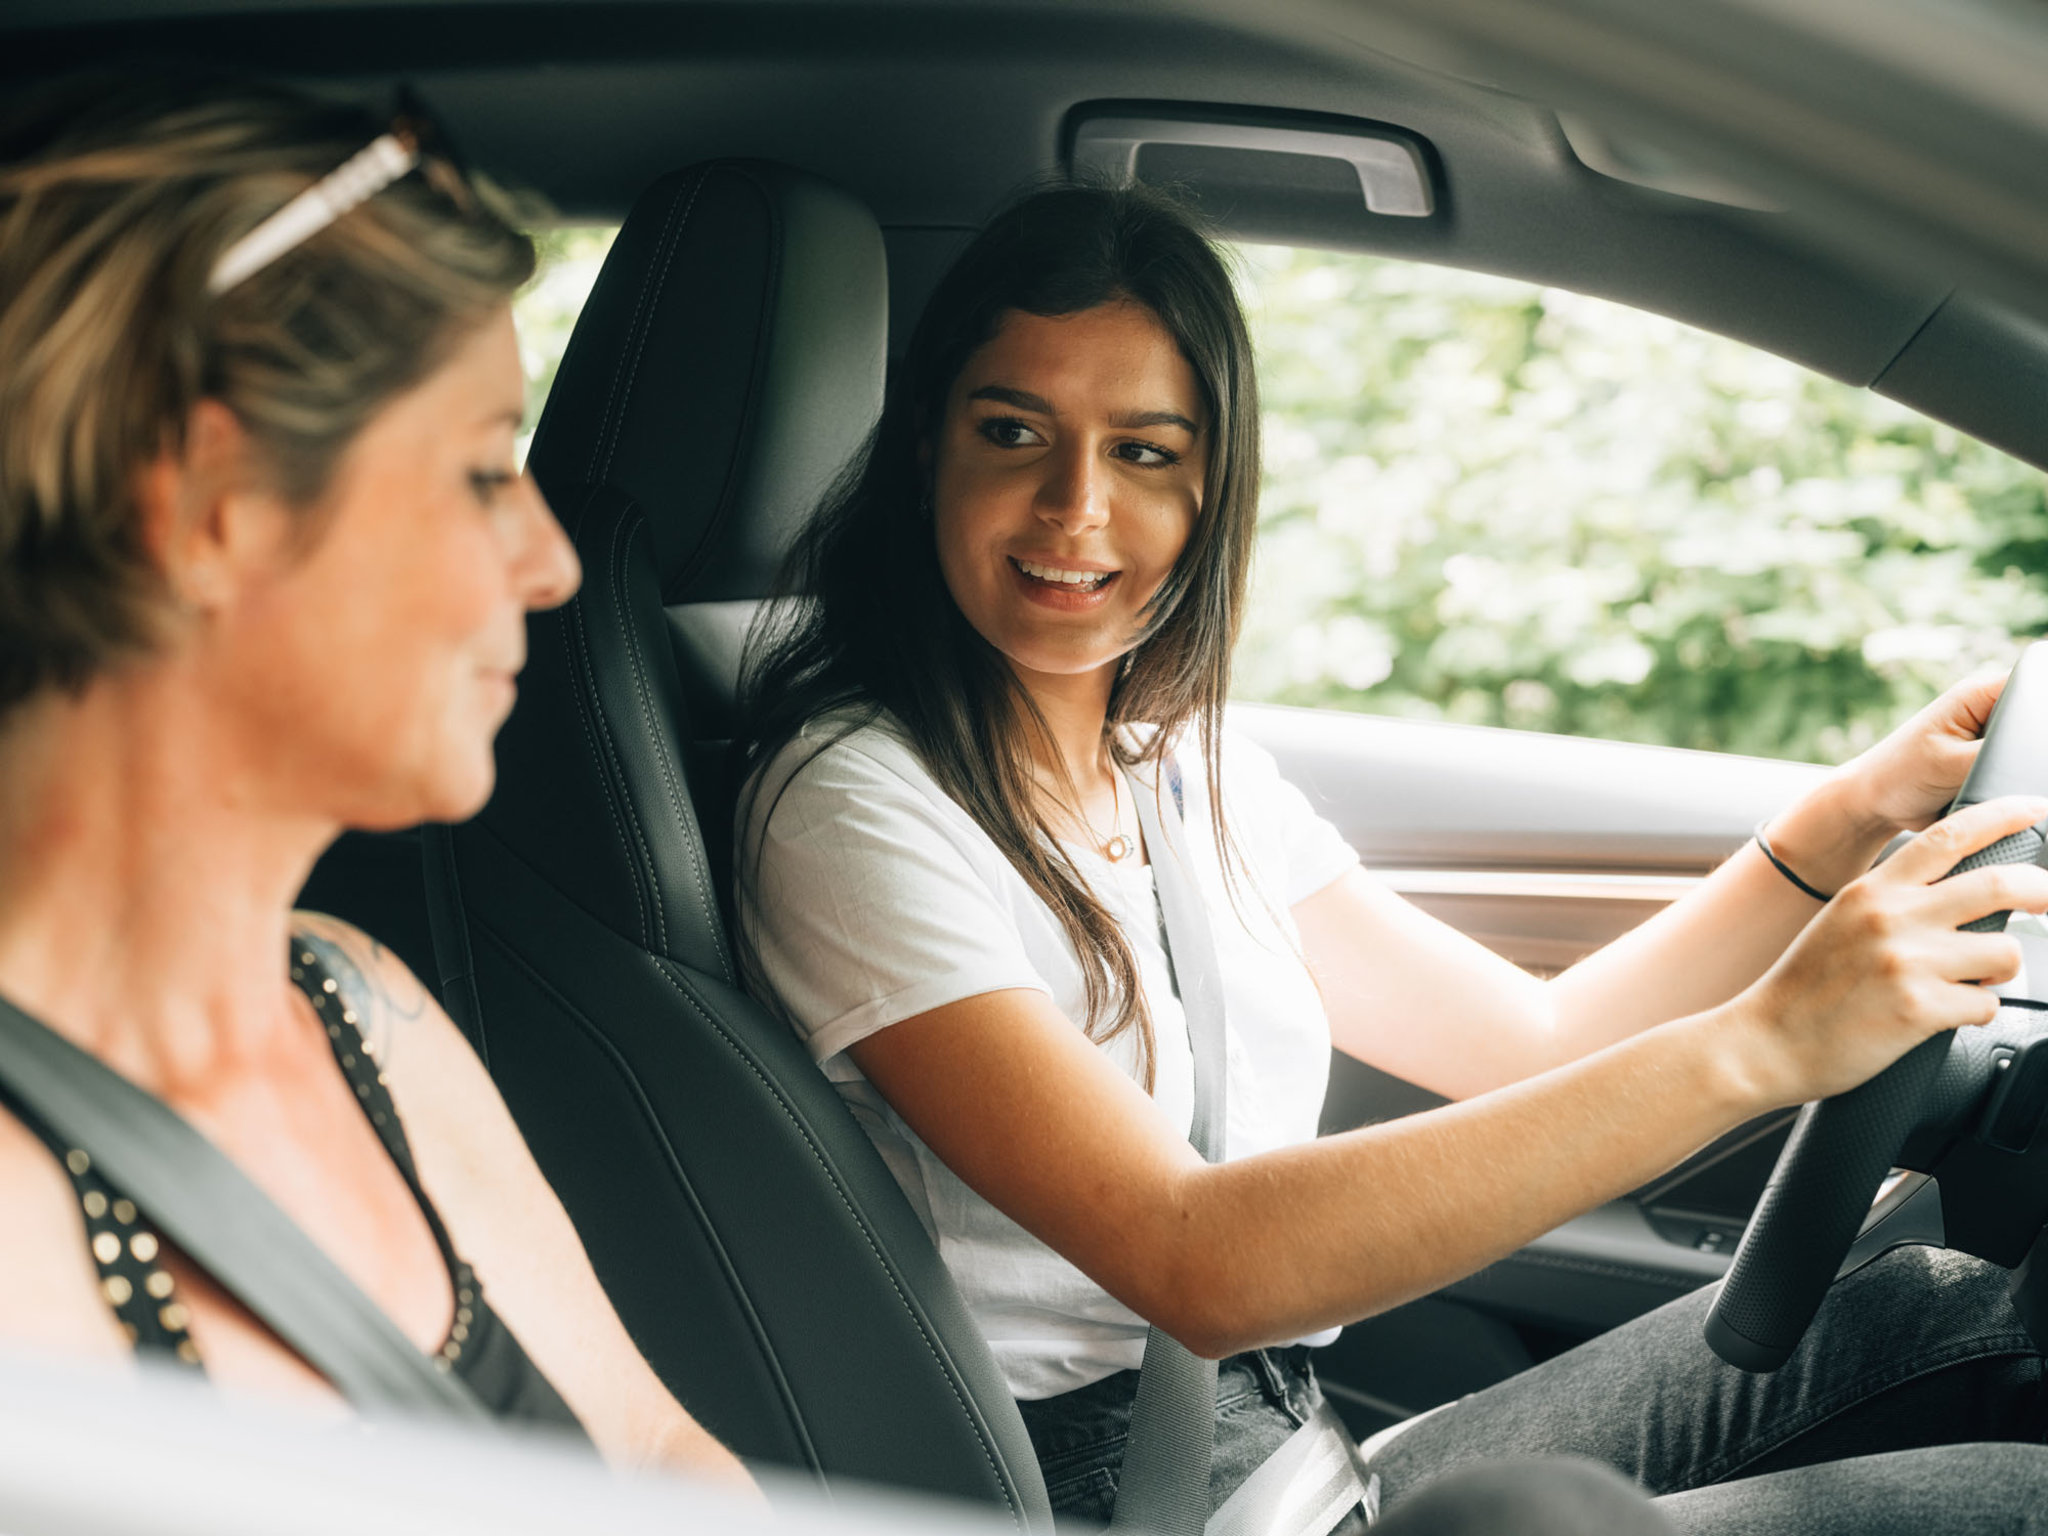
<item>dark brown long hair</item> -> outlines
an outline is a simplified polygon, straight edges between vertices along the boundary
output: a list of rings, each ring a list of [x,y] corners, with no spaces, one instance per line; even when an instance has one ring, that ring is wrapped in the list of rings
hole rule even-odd
[[[1157,764],[1169,745],[1191,733],[1205,760],[1218,854],[1232,868],[1218,780],[1221,721],[1254,540],[1259,480],[1259,414],[1251,344],[1230,274],[1220,254],[1181,205],[1155,190],[1060,184],[1021,197],[987,225],[939,283],[916,328],[871,442],[798,539],[751,646],[743,681],[739,771],[759,792],[757,773],[814,717],[844,711],[846,735],[885,712],[899,725],[939,785],[972,816],[1054,914],[1083,965],[1089,1038],[1101,1043],[1137,1029],[1141,1076],[1152,1085],[1155,1044],[1133,953],[1116,920],[1095,897],[1038,809],[1031,747],[1051,742],[1042,716],[1001,655],[972,628],[953,601],[938,563],[921,448],[939,428],[949,391],[970,358],[1014,311],[1055,318],[1125,299],[1145,306],[1175,340],[1201,386],[1210,439],[1202,506],[1183,553],[1151,605],[1147,632],[1118,674],[1105,725],[1110,751],[1122,765]],[[737,861],[741,883],[753,879],[758,849]]]

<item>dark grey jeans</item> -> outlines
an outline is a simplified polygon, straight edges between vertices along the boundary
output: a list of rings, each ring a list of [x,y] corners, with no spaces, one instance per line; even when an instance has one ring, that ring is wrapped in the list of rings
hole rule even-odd
[[[2006,1299],[2007,1272],[1958,1254],[1912,1247],[1882,1257],[1834,1287],[1800,1348],[1778,1373],[1752,1376],[1722,1364],[1700,1334],[1713,1292],[1699,1291],[1427,1418],[1388,1445],[1373,1463],[1388,1508],[1444,1472],[1504,1457],[1579,1455],[1610,1465],[1659,1498],[1659,1507],[1681,1531],[1845,1533],[2048,1530],[2048,1455],[2041,1355]]]
[[[1883,1257],[1835,1287],[1802,1346],[1779,1373],[1754,1377],[1725,1366],[1705,1347],[1700,1330],[1712,1293],[1695,1293],[1429,1417],[1392,1442],[1373,1462],[1389,1512],[1443,1474],[1512,1458],[1580,1456],[1611,1466],[1658,1498],[1657,1507],[1680,1531],[1935,1536],[1947,1532],[2048,1531],[2048,1426],[2041,1355],[2006,1301],[2006,1273],[1960,1255],[1913,1247]],[[1105,1524],[1113,1506],[1136,1373],[1126,1372],[1055,1399],[1020,1404],[1058,1514],[1075,1525]],[[1319,1395],[1304,1349],[1238,1355],[1221,1366],[1212,1501],[1219,1504],[1303,1419]]]

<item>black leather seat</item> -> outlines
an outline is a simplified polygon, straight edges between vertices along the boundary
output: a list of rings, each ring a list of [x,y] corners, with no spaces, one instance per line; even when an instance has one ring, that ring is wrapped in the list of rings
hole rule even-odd
[[[999,1504],[1024,1529],[1050,1531],[1045,1490],[1014,1403],[919,1222],[862,1132],[787,1029],[737,988],[697,805],[710,744],[726,735],[733,642],[796,524],[865,436],[880,408],[886,341],[886,273],[879,231],[867,211],[818,179],[770,164],[718,161],[663,178],[636,203],[576,329],[533,444],[530,465],[585,562],[582,593],[563,610],[534,618],[520,701],[498,743],[499,789],[478,819],[425,836],[429,912],[443,998],[487,1063],[636,1342],[689,1409],[745,1457]],[[722,799],[704,815],[723,834],[729,812]]]

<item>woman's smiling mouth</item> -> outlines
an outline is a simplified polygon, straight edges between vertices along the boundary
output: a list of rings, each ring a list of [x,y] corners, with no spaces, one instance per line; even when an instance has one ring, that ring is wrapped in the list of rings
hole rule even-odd
[[[1087,570],[1042,563],[1011,556],[1008,561],[1029,585],[1045,589],[1048,596],[1089,595],[1100,592],[1116,579],[1121,572],[1113,570]]]

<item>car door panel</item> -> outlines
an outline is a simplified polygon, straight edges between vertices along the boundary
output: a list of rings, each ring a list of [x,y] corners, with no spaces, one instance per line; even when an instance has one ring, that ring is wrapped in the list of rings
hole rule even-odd
[[[1828,770],[1814,765],[1642,744],[1240,702],[1229,711],[1229,724],[1274,754],[1285,772],[1354,843],[1370,865],[1391,871],[1427,868],[1597,874],[1701,875],[1735,849],[1760,818],[1776,811],[1823,778]]]

